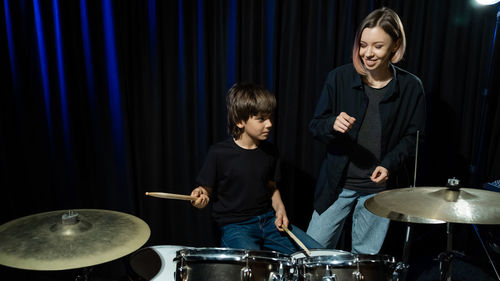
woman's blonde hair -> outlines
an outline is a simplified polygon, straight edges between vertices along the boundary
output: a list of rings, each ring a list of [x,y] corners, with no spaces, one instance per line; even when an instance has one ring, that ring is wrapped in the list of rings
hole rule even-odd
[[[392,63],[397,63],[403,58],[406,47],[406,39],[403,25],[397,13],[391,9],[384,7],[382,7],[370,13],[362,22],[359,27],[354,40],[353,49],[353,63],[356,70],[359,74],[364,75],[367,73],[359,55],[360,43],[361,36],[364,29],[378,27],[382,28],[392,39],[395,44],[399,41],[399,46],[397,50],[392,53],[391,60]]]

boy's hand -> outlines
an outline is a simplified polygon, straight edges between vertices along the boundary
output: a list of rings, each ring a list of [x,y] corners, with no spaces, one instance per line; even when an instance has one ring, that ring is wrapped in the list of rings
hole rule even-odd
[[[209,203],[210,199],[207,191],[204,187],[200,186],[196,188],[191,192],[191,196],[199,197],[194,201],[191,201],[191,204],[195,207],[201,209],[205,207]]]
[[[283,225],[288,228],[289,222],[288,217],[287,219],[286,211],[282,210],[280,210],[276,212],[276,217],[275,224],[279,231],[284,231],[282,227],[282,225]]]

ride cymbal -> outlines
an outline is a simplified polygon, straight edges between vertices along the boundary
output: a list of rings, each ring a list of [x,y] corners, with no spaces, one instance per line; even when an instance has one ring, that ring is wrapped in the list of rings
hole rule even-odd
[[[403,222],[415,223],[428,224],[440,224],[445,223],[444,221],[432,219],[417,217],[404,214],[389,210],[385,207],[379,204],[379,202],[373,197],[366,200],[364,204],[365,208],[369,210],[372,213],[378,216],[387,218],[391,220]]]
[[[447,187],[417,187],[413,188],[404,188],[384,191],[371,198],[373,201],[367,204],[367,208],[377,215],[378,208],[385,208],[386,211],[397,213],[409,216],[455,223],[488,224],[500,224],[500,193],[484,190],[465,188],[461,188],[458,190],[453,190]]]
[[[148,239],[150,235],[149,226],[142,220],[134,216],[116,211],[92,209],[80,209],[72,211],[54,211],[27,216],[11,221],[0,226],[0,264],[11,267],[32,270],[62,270],[86,267],[110,261],[124,256],[140,248]]]

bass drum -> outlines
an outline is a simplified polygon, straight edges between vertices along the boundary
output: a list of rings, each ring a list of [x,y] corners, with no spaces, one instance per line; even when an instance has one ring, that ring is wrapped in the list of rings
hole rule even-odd
[[[197,248],[195,249],[185,249],[178,251],[175,261],[177,262],[176,277],[175,281],[220,281],[224,280],[237,281],[287,281],[292,280],[293,272],[294,268],[289,255],[284,254],[272,251],[260,251],[220,248]]]
[[[298,276],[298,280],[305,281],[356,281],[360,280],[371,281],[391,281],[393,275],[395,262],[393,258],[377,255],[357,255],[349,252],[337,250],[329,250],[321,249],[319,250],[311,250],[311,256],[306,256],[303,251],[295,253],[291,256],[296,268]]]
[[[188,249],[189,247],[173,245],[162,245],[160,246],[154,246],[141,249],[131,255],[129,263],[130,267],[130,277],[135,281],[153,280],[160,281],[175,281],[175,276],[176,266],[174,260],[177,251],[184,249]]]

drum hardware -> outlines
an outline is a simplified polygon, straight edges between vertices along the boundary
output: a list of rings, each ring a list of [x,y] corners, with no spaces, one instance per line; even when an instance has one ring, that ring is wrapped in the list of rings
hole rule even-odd
[[[453,227],[452,223],[481,224],[500,224],[500,193],[484,190],[468,188],[461,188],[454,186],[452,187],[421,187],[396,189],[384,191],[369,199],[373,199],[370,205],[365,203],[366,208],[377,215],[376,208],[384,208],[391,211],[412,216],[443,221],[447,223],[446,231],[447,239],[446,251],[451,253],[452,247]],[[443,273],[441,273],[441,280],[450,280],[451,266],[448,259],[443,258],[441,261]],[[492,260],[486,250],[489,260],[499,280],[500,278]]]
[[[395,267],[393,272],[392,279],[394,281],[402,281],[406,280],[406,278],[409,268],[409,266],[407,262],[398,262]]]
[[[184,256],[185,256],[183,252],[181,254],[182,258],[183,257],[180,261],[181,264],[180,265],[175,273],[178,271],[179,275],[181,280],[187,280],[188,273],[189,269],[187,265],[184,265]],[[174,273],[174,277],[177,281],[177,277]]]
[[[248,281],[253,277],[251,268],[249,266],[248,261],[249,259],[248,252],[245,252],[244,257],[243,255],[242,259],[245,260],[246,266],[241,269],[240,280],[244,281]]]
[[[353,280],[357,281],[361,281],[365,279],[364,278],[361,272],[359,270],[357,271],[352,273],[353,275]]]
[[[88,268],[83,268],[79,274],[75,277],[75,281],[88,281],[89,279],[89,277],[93,269],[92,267],[86,267]]]
[[[278,273],[274,272],[272,272],[271,271],[269,280],[272,281],[282,281],[284,277],[284,273],[283,264],[281,263],[279,264]]]
[[[325,271],[325,275],[322,277],[322,281],[338,281],[337,276],[335,273],[334,274],[330,268],[330,265],[326,265]]]
[[[360,270],[360,265],[361,261],[359,255],[358,255],[355,260],[356,262],[357,271],[355,271],[352,273],[353,279],[355,281],[360,281],[364,280],[364,276],[362,274]]]
[[[110,210],[80,209],[71,211],[52,211],[23,217],[6,223],[0,226],[0,265],[21,269],[32,270],[62,270],[83,268],[82,273],[79,278],[85,279],[91,270],[88,267],[118,259],[140,248],[148,239],[150,235],[149,226],[143,221],[135,216]]]
[[[486,254],[489,262],[493,269],[498,280],[500,281],[500,276],[493,261],[480,235],[477,226],[474,224],[472,224],[473,227],[482,247]]]

